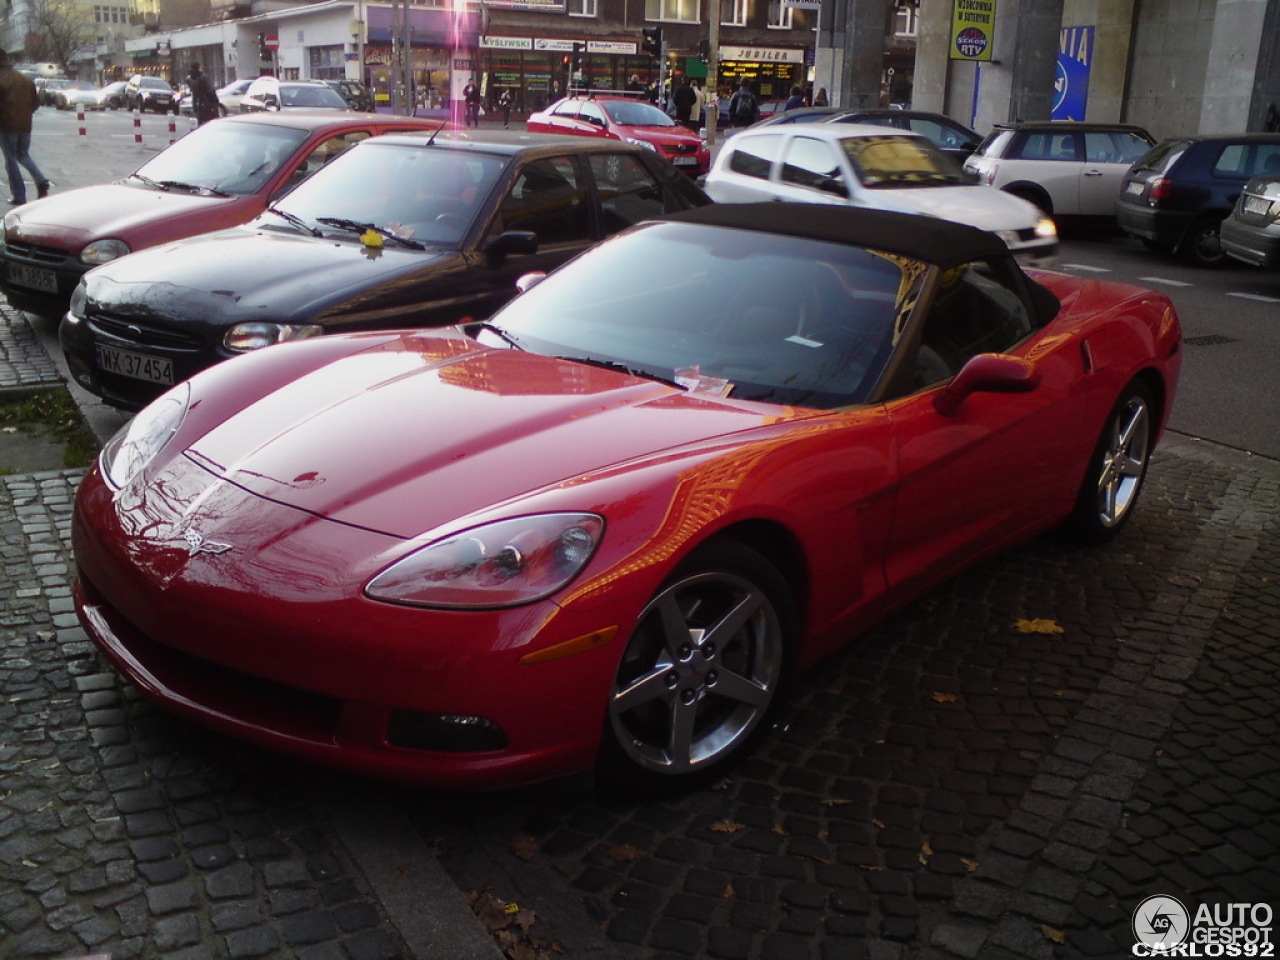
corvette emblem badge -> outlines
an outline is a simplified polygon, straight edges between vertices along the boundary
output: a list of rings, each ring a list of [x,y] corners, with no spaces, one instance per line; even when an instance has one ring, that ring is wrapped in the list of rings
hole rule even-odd
[[[193,531],[187,531],[182,535],[188,546],[189,555],[194,556],[200,553],[220,554],[232,549],[232,544],[209,540],[197,532]]]

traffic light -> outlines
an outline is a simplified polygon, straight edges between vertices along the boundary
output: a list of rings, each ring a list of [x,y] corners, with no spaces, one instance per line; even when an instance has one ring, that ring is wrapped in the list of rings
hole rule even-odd
[[[271,52],[267,44],[267,39],[265,34],[259,32],[258,39],[260,50],[260,58],[263,60],[271,60]]]
[[[572,54],[572,67],[575,72],[583,70],[583,44],[578,42],[574,42]]]
[[[652,54],[655,57],[661,57],[663,39],[662,36],[662,28],[657,27],[653,28],[644,28],[642,32],[643,38],[641,48],[644,52]]]
[[[698,58],[704,62],[709,62],[710,56],[710,42],[707,40],[700,40],[698,46]]]

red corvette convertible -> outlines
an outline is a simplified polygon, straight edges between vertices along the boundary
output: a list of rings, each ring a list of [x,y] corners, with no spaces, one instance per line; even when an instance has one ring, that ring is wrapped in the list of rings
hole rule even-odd
[[[766,727],[787,676],[829,654],[870,623],[981,556],[1061,524],[1095,542],[1113,535],[1132,517],[1150,456],[1173,403],[1180,362],[1180,324],[1169,300],[1148,290],[1020,270],[999,238],[956,223],[848,208],[770,204],[714,206],[638,225],[536,283],[490,320],[455,329],[332,336],[276,346],[218,365],[169,391],[113,438],[80,488],[74,522],[78,609],[85,628],[121,669],[164,707],[230,734],[327,764],[445,787],[495,787],[593,768],[613,787],[683,790],[724,774]]]

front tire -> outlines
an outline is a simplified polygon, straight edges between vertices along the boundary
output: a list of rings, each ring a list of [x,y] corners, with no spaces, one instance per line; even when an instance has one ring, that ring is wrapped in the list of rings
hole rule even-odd
[[[796,620],[791,592],[774,567],[755,550],[724,540],[699,549],[677,569],[641,613],[622,656],[610,694],[597,775],[603,785],[616,790],[651,794],[685,791],[712,781],[740,761],[764,732],[789,668]]]
[[[1107,423],[1099,439],[1073,513],[1068,522],[1068,530],[1080,540],[1090,543],[1102,543],[1114,537],[1131,517],[1143,486],[1155,435],[1155,410],[1150,389],[1144,383],[1135,380],[1128,385],[1108,416]]]

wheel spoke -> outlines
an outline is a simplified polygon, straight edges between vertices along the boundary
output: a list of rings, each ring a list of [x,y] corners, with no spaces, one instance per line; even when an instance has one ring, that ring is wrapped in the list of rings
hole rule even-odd
[[[671,708],[671,723],[666,750],[668,758],[674,769],[678,771],[688,769],[692,760],[698,708],[698,701],[685,702],[676,697]]]
[[[631,711],[652,702],[672,699],[674,693],[665,679],[670,669],[660,665],[644,675],[638,678],[623,689],[618,690],[613,697],[613,711],[621,713]]]
[[[661,597],[655,610],[660,624],[663,644],[669,655],[674,659],[678,658],[680,649],[691,642],[691,632],[683,611],[680,606],[674,591]]]
[[[767,705],[773,692],[765,686],[736,672],[727,670],[721,667],[711,691],[717,696],[728,698],[751,706],[763,708]]]
[[[702,639],[702,643],[715,643],[717,647],[723,649],[725,645],[759,609],[763,600],[757,593],[753,592],[745,595],[713,625],[707,631]]]

